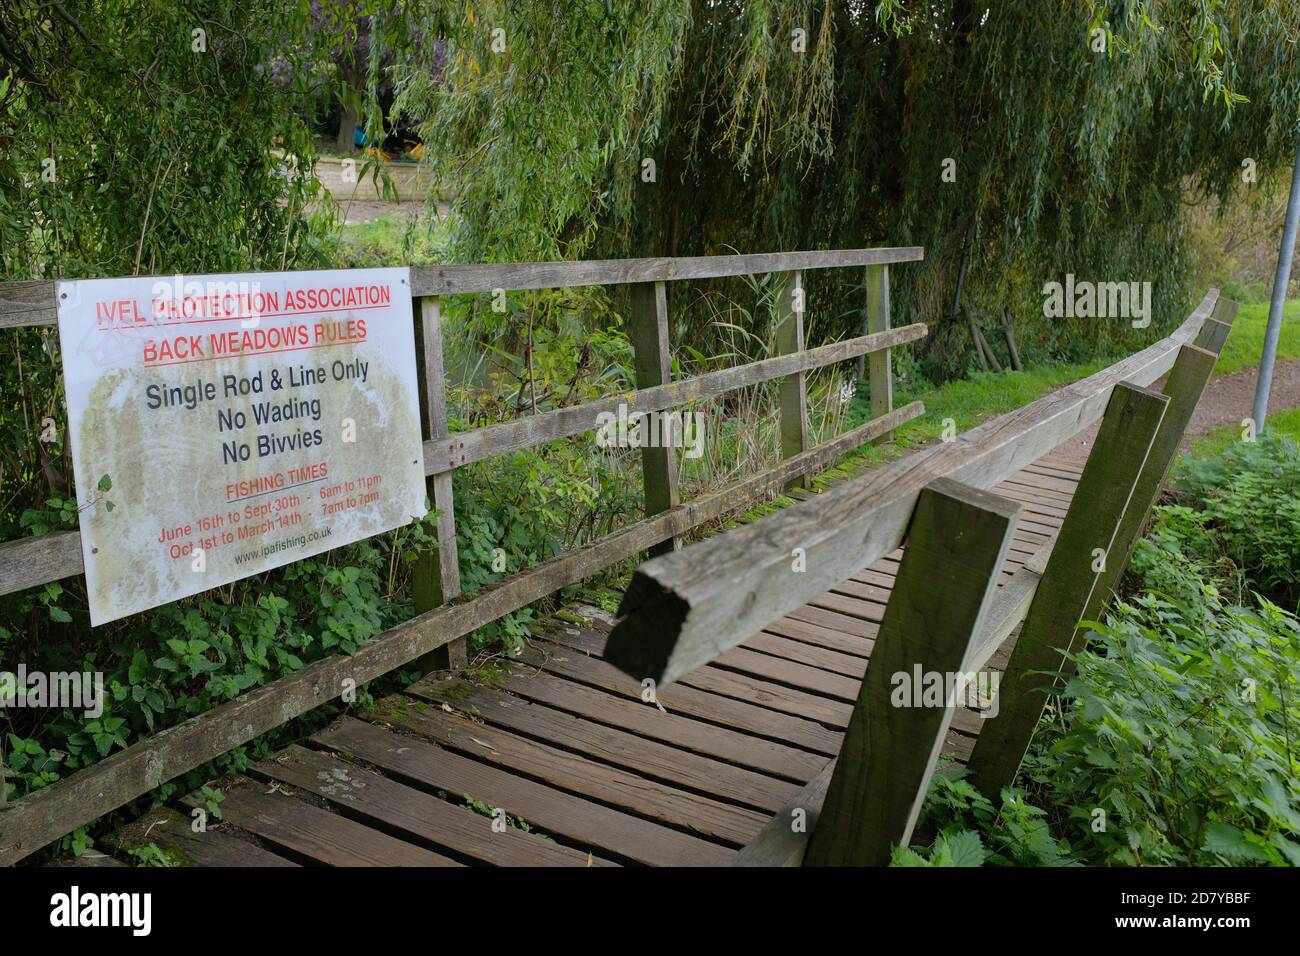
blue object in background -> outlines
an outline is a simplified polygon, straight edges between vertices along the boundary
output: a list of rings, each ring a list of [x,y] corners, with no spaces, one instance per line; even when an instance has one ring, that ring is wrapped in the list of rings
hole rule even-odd
[[[369,142],[362,126],[356,126],[354,134],[354,144],[358,147],[364,147]]]

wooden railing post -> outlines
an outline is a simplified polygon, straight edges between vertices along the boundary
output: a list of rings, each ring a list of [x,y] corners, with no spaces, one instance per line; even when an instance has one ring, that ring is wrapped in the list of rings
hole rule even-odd
[[[455,526],[452,473],[448,471],[427,476],[426,487],[431,506],[440,512],[436,520],[437,549],[422,553],[414,568],[413,591],[416,614],[444,604],[459,596],[461,589]],[[419,297],[422,360],[418,365],[423,379],[422,400],[424,438],[429,439],[445,438],[449,433],[447,418],[443,348],[440,321],[440,302],[437,296]],[[458,638],[418,660],[416,665],[424,671],[464,668],[467,661],[466,638]]]
[[[1164,395],[1124,382],[1114,387],[1097,436],[1000,683],[997,714],[984,721],[968,766],[974,785],[996,804],[1003,789],[1013,781],[1063,661],[1061,649],[1074,647],[1079,622],[1094,615],[1103,597],[1102,572],[1111,565],[1117,532],[1137,486],[1170,400]]]
[[[1197,346],[1217,354],[1221,353],[1235,319],[1238,307],[1238,303],[1221,295],[1216,302],[1210,317],[1205,320],[1194,342]]]
[[[922,489],[909,528],[908,541],[860,691],[804,861],[805,865],[883,865],[889,862],[891,847],[909,842],[951,719],[965,685],[968,654],[989,608],[1021,506],[994,495],[941,477]],[[925,695],[932,681],[940,681],[940,704]]]
[[[870,333],[888,330],[891,326],[889,274],[887,265],[873,265],[866,268],[867,308],[867,326]],[[868,379],[870,391],[871,418],[877,418],[891,411],[893,407],[892,353],[889,348],[870,354],[868,358]],[[892,441],[894,433],[888,432],[877,439],[877,443]]]
[[[804,351],[804,295],[801,272],[795,271],[781,276],[776,306],[775,348],[778,356]],[[779,395],[781,454],[784,460],[807,450],[807,421],[806,378],[803,372],[785,376],[780,382]],[[807,487],[807,477],[800,476],[791,480],[785,488],[792,489]]]
[[[1117,586],[1126,567],[1133,548],[1140,536],[1176,456],[1196,407],[1217,361],[1217,353],[1191,345],[1183,345],[1162,391],[1169,403],[1108,553],[1100,581],[1098,607],[1104,605]]]
[[[629,329],[634,351],[636,386],[639,390],[671,382],[671,357],[666,285],[660,281],[633,284],[629,286],[631,300]],[[645,508],[647,518],[679,504],[677,454],[673,447],[643,447],[641,451]],[[672,538],[650,547],[649,553],[653,556],[672,551],[680,545],[680,538]],[[665,434],[656,421],[647,421],[651,434]],[[648,419],[661,419],[662,412],[651,412]]]

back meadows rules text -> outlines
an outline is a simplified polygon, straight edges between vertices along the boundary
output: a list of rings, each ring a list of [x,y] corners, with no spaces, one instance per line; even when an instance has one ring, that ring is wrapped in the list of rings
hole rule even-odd
[[[424,482],[408,269],[101,280],[59,283],[59,322],[69,409],[69,424],[92,623],[100,624],[403,525],[424,514]]]

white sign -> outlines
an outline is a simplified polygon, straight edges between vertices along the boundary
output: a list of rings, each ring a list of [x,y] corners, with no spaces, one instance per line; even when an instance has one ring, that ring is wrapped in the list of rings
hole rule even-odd
[[[409,269],[130,278],[58,283],[59,328],[91,622],[101,624],[407,524],[426,512]]]

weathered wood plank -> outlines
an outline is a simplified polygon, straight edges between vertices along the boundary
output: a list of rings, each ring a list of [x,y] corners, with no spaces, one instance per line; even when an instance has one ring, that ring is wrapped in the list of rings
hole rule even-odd
[[[864,660],[869,656],[874,637],[865,639],[843,634],[815,623],[788,617],[771,623],[763,633],[769,633],[814,647],[826,649],[847,658],[851,656],[855,659]]]
[[[472,708],[474,717],[496,726],[629,770],[635,773],[757,811],[773,812],[797,789],[790,783],[609,727],[599,725],[547,706],[527,702],[492,688],[474,687],[462,681],[433,682],[426,679],[407,689],[407,694],[464,712]]]
[[[634,284],[629,287],[630,309],[628,328],[634,354],[634,366],[637,388],[642,389],[667,384],[671,381],[671,358],[666,285],[661,282]],[[645,512],[647,516],[658,514],[679,503],[677,457],[676,449],[668,445],[657,447],[644,445],[641,450]],[[649,549],[651,556],[673,551],[680,543],[674,538],[654,545]],[[664,434],[656,420],[660,413],[652,413],[648,424],[652,434]]]
[[[868,332],[881,333],[891,329],[889,273],[887,264],[867,266],[866,274]],[[868,363],[868,377],[870,392],[870,405],[873,418],[889,413],[893,406],[893,383],[891,350],[886,349],[870,353]],[[892,433],[887,433],[878,439],[878,443],[892,440]]]
[[[12,593],[62,578],[84,573],[84,562],[79,531],[60,531],[0,543],[0,595]]]
[[[516,290],[715,278],[752,274],[918,261],[924,257],[921,247],[798,252],[727,256],[714,256],[541,263],[425,266],[412,268],[412,288],[426,294],[489,292],[497,288]]]
[[[250,772],[324,798],[339,813],[365,825],[410,835],[435,850],[498,866],[611,866],[611,862],[549,841],[515,827],[494,830],[491,819],[427,793],[396,782],[366,768],[347,763],[330,754],[294,745],[256,765]]]
[[[803,664],[765,654],[757,653],[742,646],[723,652],[713,663],[716,667],[759,678],[832,699],[852,703],[857,697],[859,681]]]
[[[711,664],[682,677],[680,685],[761,707],[784,715],[802,718],[837,730],[847,727],[852,708],[845,703],[715,666]],[[563,634],[553,633],[547,635],[547,639],[599,657],[607,636],[593,631],[572,633],[566,630]],[[656,692],[661,697],[668,689],[657,687]]]
[[[779,356],[804,352],[804,292],[801,273],[796,271],[783,275],[778,291],[774,316],[776,325],[774,340],[775,351]],[[807,401],[805,373],[797,372],[780,379],[778,396],[781,450],[782,458],[791,458],[807,449]],[[806,487],[806,477],[798,476],[786,485],[787,490]]]
[[[656,692],[656,699],[671,714],[680,714],[738,730],[773,741],[782,742],[828,757],[838,752],[840,735],[813,721],[772,711],[752,704],[717,695],[681,684]],[[537,646],[524,651],[520,659],[550,672],[639,701],[642,693],[641,685],[597,656],[578,648],[538,641]]]
[[[807,848],[810,834],[817,825],[837,762],[832,759],[780,812],[776,813],[759,834],[736,855],[732,862],[732,866],[755,867],[793,867],[802,865]]]
[[[230,828],[222,827],[217,820],[210,821],[204,833],[194,833],[190,820],[171,809],[161,808],[148,812],[110,838],[110,843],[122,851],[154,843],[175,861],[184,865],[207,867],[299,867],[298,863],[270,852],[250,840],[235,835]]]
[[[367,866],[458,867],[462,865],[445,856],[405,842],[321,808],[278,792],[266,793],[266,787],[248,779],[237,779],[233,786],[223,788],[222,823],[237,826],[289,854],[329,866]],[[186,803],[194,803],[193,798],[186,798]]]
[[[807,643],[763,631],[746,641],[739,649],[761,652],[783,660],[791,661],[843,676],[860,679],[865,672],[866,662],[864,658],[841,653],[823,646]]]
[[[436,533],[437,547],[421,554],[413,571],[412,590],[417,614],[445,604],[461,594],[460,575],[455,523],[452,473],[448,471],[431,474],[426,480],[426,489],[431,507],[437,510]],[[437,297],[429,296],[417,300],[420,313],[423,429],[425,438],[431,440],[444,439],[449,433],[446,402],[444,353],[441,328],[440,303]],[[447,669],[459,670],[465,666],[467,650],[465,638],[456,638],[418,662],[422,670]]]
[[[922,491],[909,529],[907,549],[817,824],[812,832],[804,865],[886,865],[893,846],[908,844],[962,689],[947,682],[968,676],[968,655],[986,619],[1020,508],[1006,499],[941,478]],[[912,699],[900,706],[896,700],[899,674],[913,681],[912,695],[920,695],[925,683],[937,676],[946,686],[940,706]]]
[[[800,783],[824,765],[825,758],[778,743],[676,714],[661,711],[651,703],[619,697],[541,672],[516,670],[504,678],[502,687],[518,697],[578,716],[590,722],[626,731],[707,757]]]
[[[652,865],[720,865],[729,861],[734,852],[728,848],[510,773],[456,754],[417,737],[399,736],[361,720],[345,718],[315,736],[313,741],[378,766],[388,775],[431,790],[472,796],[521,818],[550,835],[626,860]]]
[[[35,280],[35,281],[0,282],[0,328],[57,324],[56,281]]]
[[[1178,347],[1195,335],[1217,300],[1217,290],[1211,290],[1175,334],[1112,366],[1011,413],[992,420],[948,443],[941,443],[832,488],[765,519],[643,564],[628,587],[605,657],[634,676],[665,684],[705,663],[899,546],[922,487],[943,475],[983,489],[1002,481],[1101,417],[1113,389],[1121,382],[1153,383],[1172,366]],[[807,570],[795,573],[792,552],[802,547]]]
[[[1107,554],[1106,566],[1098,582],[1099,599],[1102,604],[1110,600],[1128,563],[1132,551],[1146,524],[1183,441],[1187,428],[1217,362],[1218,354],[1192,345],[1184,345],[1162,391],[1169,402]]]
[[[706,373],[686,380],[615,395],[586,404],[562,408],[527,416],[518,420],[451,435],[443,439],[424,442],[425,473],[449,471],[457,467],[596,429],[607,416],[617,416],[624,406],[630,415],[659,411],[746,386],[776,379],[850,358],[855,355],[923,338],[928,332],[925,324],[914,324],[885,332],[851,339],[788,355],[783,355],[739,366]]]
[[[1114,389],[1091,453],[1063,525],[1046,564],[1000,686],[998,715],[986,721],[969,763],[972,783],[994,802],[999,800],[1002,789],[1012,783],[1046,702],[1046,697],[1062,664],[1061,649],[1071,647],[1079,620],[1090,617],[1102,598],[1094,549],[1101,549],[1109,563],[1115,536],[1170,401],[1166,396],[1124,383]]]

